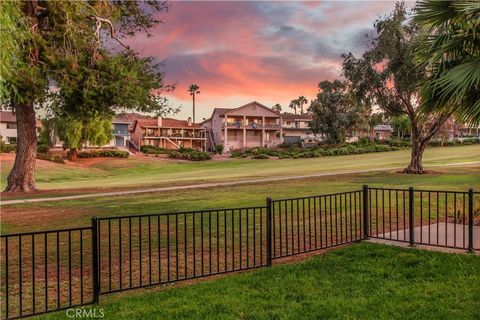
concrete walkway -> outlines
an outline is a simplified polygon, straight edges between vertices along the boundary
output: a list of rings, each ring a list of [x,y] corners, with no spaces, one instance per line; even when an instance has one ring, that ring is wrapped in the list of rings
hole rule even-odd
[[[424,249],[448,252],[465,252],[468,245],[468,225],[460,224],[440,222],[441,223],[434,223],[420,227],[415,227],[414,232],[415,246]],[[408,242],[398,242],[394,240],[409,241],[409,230],[402,230],[394,231],[390,233],[380,234],[378,236],[385,239],[372,239],[368,241],[379,243],[390,244],[405,247],[409,245]],[[480,226],[474,226],[474,239],[473,246],[475,250],[480,250]],[[454,247],[458,248],[435,247],[435,245]]]
[[[0,201],[0,205],[7,205],[31,203],[42,202],[48,202],[66,200],[81,199],[99,197],[125,195],[159,192],[191,189],[217,187],[254,184],[296,179],[305,179],[330,176],[339,175],[343,175],[385,171],[398,170],[402,169],[402,167],[391,167],[393,168],[352,170],[354,171],[330,172],[307,175],[295,176],[273,177],[255,179],[221,182],[217,182],[194,184],[181,186],[163,187],[144,189],[140,189],[124,191],[117,191],[65,196],[39,198],[23,199]],[[437,167],[460,166],[480,164],[480,160],[475,162],[467,162],[450,164],[434,165],[430,165],[427,167]]]

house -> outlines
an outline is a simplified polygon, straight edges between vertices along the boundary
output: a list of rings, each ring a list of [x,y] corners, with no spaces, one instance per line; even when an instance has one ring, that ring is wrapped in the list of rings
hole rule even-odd
[[[318,141],[318,137],[314,134],[310,128],[310,122],[313,121],[313,115],[309,114],[298,114],[285,113],[281,115],[283,119],[282,125],[283,129],[283,136],[284,142],[289,143],[307,142],[308,143]]]
[[[224,153],[236,149],[242,149],[256,147],[273,147],[283,142],[282,115],[266,106],[255,101],[236,108],[215,108],[210,118],[202,122],[207,134],[207,146],[208,150],[213,150],[216,145],[224,145]]]
[[[0,111],[0,134],[1,140],[8,144],[17,144],[17,129],[16,116],[14,112],[8,111]],[[37,136],[41,128],[41,124],[40,120],[36,120]]]
[[[381,124],[383,125],[378,125],[374,126],[373,130],[374,138],[378,140],[390,140],[392,135],[393,130],[391,125],[389,124]]]
[[[180,120],[168,118],[156,117],[158,118],[148,118],[136,119],[130,132],[130,139],[138,149],[142,146],[147,145],[168,149],[190,148],[202,151],[206,150],[206,140],[205,129],[198,124],[192,122],[190,117],[188,120]]]
[[[118,147],[127,147],[130,136],[129,127],[131,124],[130,122],[124,121],[118,119],[114,119],[112,122],[113,130],[113,138],[110,144],[113,146]]]

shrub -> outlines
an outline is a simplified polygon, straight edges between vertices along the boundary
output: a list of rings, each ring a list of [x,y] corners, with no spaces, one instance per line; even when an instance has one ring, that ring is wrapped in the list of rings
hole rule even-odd
[[[37,152],[40,153],[47,153],[49,151],[49,147],[47,145],[43,144],[39,144],[37,147]]]
[[[220,154],[222,154],[224,149],[224,148],[223,144],[219,144],[215,145],[215,153]]]
[[[126,151],[114,150],[90,150],[88,151],[83,151],[78,153],[78,157],[81,158],[87,158],[106,157],[127,158],[128,158],[130,154]]]
[[[66,164],[65,163],[62,157],[58,156],[49,155],[44,153],[37,153],[36,156],[37,159],[49,161],[62,164]]]
[[[201,151],[194,150],[189,148],[182,148],[177,151],[173,151],[169,153],[170,158],[176,159],[180,159],[194,161],[202,161],[211,159],[211,155],[205,152]]]
[[[16,151],[16,144],[7,144],[3,141],[0,140],[0,152],[5,153],[17,152]]]
[[[148,145],[144,145],[140,147],[140,151],[145,154],[168,154],[172,151],[162,148]]]
[[[269,156],[265,154],[257,154],[253,156],[252,155],[252,159],[269,159]]]

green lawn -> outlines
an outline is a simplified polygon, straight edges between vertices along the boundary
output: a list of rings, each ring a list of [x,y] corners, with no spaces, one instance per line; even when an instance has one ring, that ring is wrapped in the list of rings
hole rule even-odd
[[[392,171],[351,174],[304,179],[300,179],[236,186],[195,189],[108,197],[100,197],[84,199],[2,206],[2,233],[81,226],[90,224],[90,220],[93,215],[100,217],[119,215],[184,211],[214,208],[264,205],[266,196],[274,198],[295,197],[322,194],[360,189],[363,184],[380,187],[404,187],[413,186],[417,188],[440,190],[466,190],[470,187],[480,190],[480,164],[471,166],[435,168],[436,173],[427,175],[406,175]]]
[[[410,149],[400,151],[308,159],[256,160],[234,159],[223,161],[185,162],[177,162],[157,160],[141,161],[134,159],[113,159],[99,163],[89,168],[84,168],[50,163],[42,166],[37,165],[37,179],[38,187],[43,190],[60,189],[74,189],[97,188],[105,189],[143,187],[218,181],[246,180],[256,178],[314,174],[323,173],[338,173],[359,170],[388,169],[405,167],[408,163],[410,155]],[[469,146],[428,148],[424,157],[424,166],[476,161],[480,160],[480,145]],[[1,170],[0,188],[4,188],[7,175],[12,165],[3,163]]]
[[[101,303],[94,308],[103,310],[106,319],[391,319],[480,319],[480,256],[438,253],[363,243],[343,248],[296,263],[275,265],[271,267],[178,287],[170,287],[133,291],[101,297]],[[65,311],[43,316],[42,319],[65,319]]]

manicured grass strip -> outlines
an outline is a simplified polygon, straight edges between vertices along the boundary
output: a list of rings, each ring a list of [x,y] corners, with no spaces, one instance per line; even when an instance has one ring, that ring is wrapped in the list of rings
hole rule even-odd
[[[480,315],[480,256],[458,255],[399,248],[373,244],[362,243],[329,252],[299,263],[278,265],[272,267],[193,284],[180,288],[154,289],[147,291],[133,291],[102,298],[96,309],[103,308],[106,319],[316,319],[478,319]],[[43,317],[50,319],[64,319],[65,311]]]
[[[70,189],[95,188],[106,189],[126,187],[144,188],[154,186],[160,186],[218,181],[231,181],[258,178],[326,173],[343,172],[358,170],[401,168],[407,166],[410,158],[410,149],[400,151],[305,159],[261,160],[232,159],[223,161],[186,162],[182,163],[162,160],[120,159],[110,158],[87,168],[51,163],[43,163],[36,168],[37,180],[38,187],[43,190],[52,189]],[[477,161],[480,157],[480,145],[470,146],[428,148],[423,158],[425,166],[432,165]],[[0,187],[4,188],[11,164],[2,164],[0,183]]]

